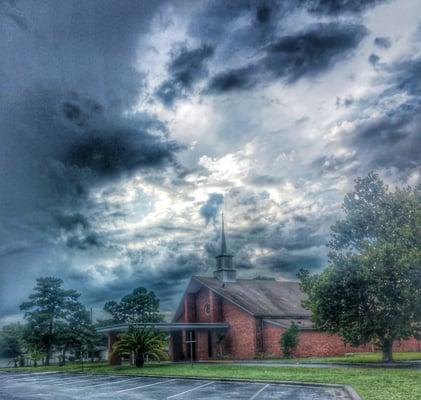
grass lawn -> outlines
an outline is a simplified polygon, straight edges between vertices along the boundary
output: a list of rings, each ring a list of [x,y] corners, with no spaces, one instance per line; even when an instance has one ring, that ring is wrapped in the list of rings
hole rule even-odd
[[[372,368],[368,369],[356,368],[334,368],[261,366],[253,365],[232,365],[195,364],[193,368],[187,364],[172,364],[168,363],[147,365],[143,369],[127,366],[109,367],[105,364],[88,364],[84,364],[84,371],[88,373],[160,375],[169,376],[220,378],[249,379],[311,382],[337,384],[349,384],[359,393],[364,400],[421,400],[421,370]],[[46,371],[51,370],[81,372],[81,364],[71,364],[64,367],[52,366],[48,367],[7,369],[13,371]]]
[[[286,361],[297,362],[324,362],[357,363],[371,363],[382,362],[382,354],[378,352],[376,353],[355,353],[343,356],[327,357],[315,357],[295,359],[291,359]],[[421,360],[421,352],[393,352],[394,361],[410,361]]]

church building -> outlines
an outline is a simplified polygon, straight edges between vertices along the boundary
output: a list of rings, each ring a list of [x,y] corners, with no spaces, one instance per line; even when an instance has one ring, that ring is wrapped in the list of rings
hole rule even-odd
[[[191,278],[173,318],[173,323],[196,324],[208,324],[209,328],[171,331],[170,350],[174,361],[189,360],[191,351],[195,361],[226,358],[235,359],[251,359],[259,357],[281,357],[280,338],[283,332],[294,322],[299,326],[299,344],[294,354],[298,357],[342,355],[349,352],[373,351],[371,344],[355,347],[345,344],[340,337],[315,330],[311,319],[311,312],[301,306],[304,294],[301,292],[299,282],[293,281],[261,279],[242,279],[237,276],[237,272],[233,265],[233,255],[228,253],[224,228],[224,223],[222,219],[221,252],[216,257],[216,268],[212,277],[195,276]],[[413,339],[395,343],[395,351],[416,351],[421,349],[421,342]],[[221,324],[218,329],[213,324]],[[190,340],[194,345],[190,350]]]

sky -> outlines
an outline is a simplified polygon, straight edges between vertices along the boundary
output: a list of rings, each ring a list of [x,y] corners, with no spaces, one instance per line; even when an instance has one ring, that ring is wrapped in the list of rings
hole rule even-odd
[[[301,267],[317,272],[326,266],[330,225],[341,216],[341,201],[356,177],[375,171],[391,186],[415,185],[421,182],[421,2],[414,0],[298,0],[294,1],[244,0],[217,1],[51,0],[40,1],[0,0],[0,325],[22,318],[18,307],[30,293],[38,276],[62,277],[66,287],[80,291],[82,300],[99,317],[105,301],[118,299],[140,285],[154,291],[161,300],[162,310],[169,319],[192,275],[212,275],[220,241],[220,213],[224,211],[228,246],[240,277],[270,276],[280,279],[293,279]]]

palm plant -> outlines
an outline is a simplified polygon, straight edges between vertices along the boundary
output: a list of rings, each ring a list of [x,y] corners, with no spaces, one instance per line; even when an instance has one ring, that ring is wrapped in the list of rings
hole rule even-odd
[[[128,331],[119,335],[118,340],[113,347],[113,353],[129,352],[134,354],[134,358],[136,367],[144,367],[145,357],[148,356],[149,358],[158,360],[161,358],[165,357],[164,349],[166,345],[166,342],[164,336],[153,328],[142,328],[130,327]]]

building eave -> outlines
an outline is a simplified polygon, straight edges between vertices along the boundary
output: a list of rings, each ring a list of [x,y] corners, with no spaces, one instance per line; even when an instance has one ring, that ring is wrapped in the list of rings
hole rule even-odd
[[[162,331],[168,331],[191,330],[225,330],[229,328],[229,323],[135,323],[129,324],[125,323],[123,324],[118,324],[97,328],[97,332],[103,333],[118,332],[123,332],[129,330],[130,327],[141,328],[153,328]]]
[[[279,322],[272,319],[265,319],[267,318],[263,319],[263,322],[274,325],[274,326],[281,327],[286,329],[290,327],[291,325],[291,324]],[[313,331],[316,329],[308,327],[303,327],[299,326],[299,330],[302,331]],[[294,319],[298,319],[300,318],[295,318],[294,316]],[[281,317],[280,319],[282,319]]]

